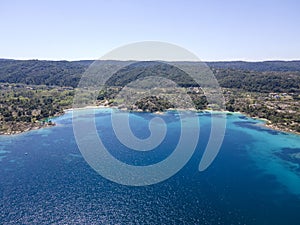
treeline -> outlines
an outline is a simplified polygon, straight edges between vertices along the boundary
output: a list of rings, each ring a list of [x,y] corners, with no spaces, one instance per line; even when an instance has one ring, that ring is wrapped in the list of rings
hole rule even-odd
[[[198,86],[196,82],[184,71],[172,65],[166,63],[158,62],[137,62],[124,67],[111,76],[106,82],[107,86],[121,86],[121,87],[125,86],[131,82],[138,80],[143,78],[152,77],[152,82],[152,83],[156,83],[153,77],[161,77],[165,78],[174,82],[179,86],[183,87],[187,87]],[[172,84],[165,82],[164,85],[165,87]],[[151,82],[147,82],[147,86],[149,89]],[[164,81],[160,81],[161,84]]]
[[[235,88],[240,89],[244,91],[269,93],[272,92],[284,92],[288,93],[291,92],[300,93],[300,72],[263,72],[247,71],[227,69],[213,69],[215,75],[221,87],[226,88]]]
[[[283,72],[291,71],[295,72],[296,71],[300,71],[300,60],[295,60],[297,61],[274,61],[254,62],[237,61],[221,62],[207,62],[208,66],[218,69],[225,69],[244,70],[262,72],[272,71]]]
[[[299,92],[300,88],[300,61],[292,61],[288,62],[280,61],[271,61],[269,62],[210,62],[208,63],[216,77],[221,87],[230,88],[237,88],[245,91],[268,92]],[[8,60],[2,59],[0,62],[0,82],[17,83],[22,83],[30,85],[49,85],[77,87],[79,81],[82,75],[93,61],[75,61],[71,62],[65,61],[50,61],[28,60]],[[174,81],[180,86],[187,87],[196,86],[196,83],[184,72],[176,67],[161,63],[153,62],[146,63],[138,62],[130,65],[118,71],[107,81],[107,85],[114,86],[123,86],[137,79],[149,76],[163,76]],[[196,63],[185,63],[191,67],[191,71],[198,68]],[[107,64],[111,64],[113,61],[107,61]],[[101,64],[105,66],[106,60]],[[113,63],[118,63],[118,60]]]
[[[86,65],[75,62],[61,61],[51,61],[29,60],[0,60],[0,82],[7,83],[22,83],[30,85],[46,85],[69,86],[75,87],[77,86],[82,74],[88,66]]]

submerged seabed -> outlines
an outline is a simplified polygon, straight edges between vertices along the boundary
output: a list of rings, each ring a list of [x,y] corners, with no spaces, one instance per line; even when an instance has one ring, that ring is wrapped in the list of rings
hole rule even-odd
[[[211,116],[217,117],[219,114],[199,113],[201,130],[199,143],[193,156],[186,166],[176,175],[161,183],[144,187],[133,187],[123,186],[109,181],[97,174],[83,159],[77,147],[72,130],[72,111],[63,116],[55,119],[56,127],[33,131],[13,136],[0,136],[0,224],[43,224],[56,223],[65,224],[80,223],[126,224],[130,223],[147,224],[177,223],[198,224],[300,224],[300,136],[279,132],[262,127],[262,121],[252,119],[239,114],[228,115],[225,137],[221,150],[213,164],[203,172],[198,172],[198,166],[209,137]],[[170,154],[176,145],[180,134],[180,126],[178,114],[174,112],[158,115],[146,113],[130,113],[130,124],[133,131],[139,138],[145,138],[149,135],[148,122],[154,116],[159,116],[167,122],[168,130],[166,138],[158,148],[153,151],[141,153],[134,153],[120,144],[114,136],[110,119],[110,109],[97,109],[96,114],[97,128],[103,141],[113,156],[129,164],[138,165],[149,165],[164,159]],[[192,126],[187,116],[182,126]]]

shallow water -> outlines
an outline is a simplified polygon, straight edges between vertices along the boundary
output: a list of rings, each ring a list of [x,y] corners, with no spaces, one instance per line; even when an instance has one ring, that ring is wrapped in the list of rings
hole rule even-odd
[[[80,223],[126,224],[131,223],[159,224],[163,223],[214,224],[300,224],[300,160],[296,157],[300,150],[300,136],[271,130],[262,126],[262,121],[252,119],[239,114],[228,115],[226,133],[220,152],[210,167],[201,173],[197,170],[209,136],[211,116],[217,117],[219,114],[199,113],[201,130],[196,151],[188,163],[177,174],[165,181],[150,186],[136,187],[125,186],[111,182],[99,175],[86,163],[77,147],[72,128],[72,111],[56,119],[57,126],[12,136],[0,136],[0,223],[44,224],[57,223],[65,224]],[[149,137],[148,121],[155,116],[159,116],[166,121],[168,130],[165,140],[154,151],[133,153],[119,142],[114,135],[110,118],[110,109],[97,109],[96,114],[97,129],[104,143],[114,157],[129,164],[141,166],[156,163],[168,157],[176,145],[180,134],[179,115],[172,111],[164,115],[157,115],[146,113],[130,113],[130,125],[135,135],[140,138]],[[189,117],[185,117],[183,125],[193,129],[193,125],[189,123]]]

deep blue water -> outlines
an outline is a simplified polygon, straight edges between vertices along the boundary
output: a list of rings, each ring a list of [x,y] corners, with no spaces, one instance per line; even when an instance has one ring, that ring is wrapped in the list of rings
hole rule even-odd
[[[149,186],[135,187],[125,186],[109,181],[98,174],[88,165],[81,155],[74,138],[72,126],[72,113],[70,112],[56,119],[57,126],[12,136],[0,136],[0,224],[116,224],[273,224],[300,224],[300,159],[300,136],[280,132],[264,128],[261,121],[248,118],[240,114],[228,115],[225,138],[218,156],[209,168],[202,172],[198,171],[199,163],[208,140],[211,116],[218,116],[217,114],[199,113],[201,131],[197,148],[191,159],[182,170],[168,180]],[[149,165],[167,158],[177,144],[180,133],[180,125],[178,115],[172,112],[159,116],[167,122],[168,130],[165,141],[153,151],[133,153],[118,142],[112,130],[110,118],[110,109],[98,109],[96,121],[99,134],[112,155],[123,162],[134,165]],[[148,122],[155,115],[147,113],[131,113],[130,118],[130,126],[138,138],[145,138],[149,135]],[[187,122],[190,118],[185,118],[187,126],[193,126]]]

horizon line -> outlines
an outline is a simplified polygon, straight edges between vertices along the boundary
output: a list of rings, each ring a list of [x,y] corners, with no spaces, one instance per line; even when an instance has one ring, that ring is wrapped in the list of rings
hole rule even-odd
[[[257,60],[237,59],[232,59],[212,60],[201,60],[197,61],[191,60],[176,60],[173,62],[205,62],[209,63],[214,62],[250,62],[248,63],[254,62],[252,63],[259,62],[272,62],[276,61],[280,62],[287,62],[300,61],[300,58],[296,59],[269,59]],[[37,59],[39,58],[4,58],[0,57],[0,60],[9,60],[28,61],[32,60],[41,61],[57,61],[55,62],[64,61],[70,62],[87,61],[98,61],[96,60],[105,61],[139,61],[137,60],[130,59],[126,60],[106,59],[94,59],[90,58],[80,59],[57,59],[43,58]],[[152,60],[141,60],[144,61],[159,61],[154,59]],[[159,60],[161,61],[165,61],[163,60]]]

